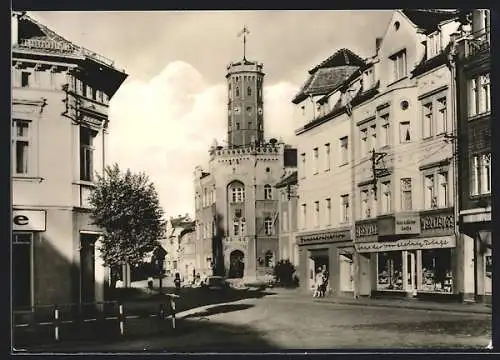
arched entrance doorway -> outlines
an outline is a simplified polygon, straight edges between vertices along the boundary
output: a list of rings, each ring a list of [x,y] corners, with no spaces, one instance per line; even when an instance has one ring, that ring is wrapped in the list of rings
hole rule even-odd
[[[244,255],[242,251],[238,250],[235,250],[230,253],[230,266],[228,276],[230,278],[242,278],[244,274]]]

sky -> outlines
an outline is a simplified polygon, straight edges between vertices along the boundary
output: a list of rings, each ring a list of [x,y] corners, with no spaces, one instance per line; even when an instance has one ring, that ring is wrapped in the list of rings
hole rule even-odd
[[[28,14],[65,38],[115,61],[115,66],[130,75],[111,100],[109,110],[108,163],[117,162],[121,168],[146,173],[155,185],[167,218],[187,213],[194,217],[194,169],[196,165],[206,166],[208,162],[208,150],[215,140],[222,145],[226,139],[226,102],[225,77],[227,64],[243,59],[243,42],[237,35],[245,24],[250,32],[247,38],[246,59],[263,62],[266,75],[264,83],[264,129],[266,138],[280,138],[291,144],[295,143],[292,116],[294,106],[290,101],[307,78],[309,70],[341,48],[348,48],[363,58],[375,55],[375,38],[383,35],[391,16],[392,11],[299,11],[271,10],[267,11],[163,11],[137,12],[29,12]]]

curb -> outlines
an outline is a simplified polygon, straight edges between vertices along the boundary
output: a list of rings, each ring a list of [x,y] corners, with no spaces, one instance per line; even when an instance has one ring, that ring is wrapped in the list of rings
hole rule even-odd
[[[487,309],[454,309],[446,307],[440,308],[435,308],[437,307],[422,305],[424,306],[414,306],[411,304],[404,304],[396,303],[392,304],[370,303],[353,302],[338,300],[339,301],[331,300],[313,300],[313,302],[320,303],[326,303],[347,305],[362,306],[380,307],[393,308],[399,308],[417,310],[434,311],[449,312],[469,314],[478,314],[491,315],[492,311]]]

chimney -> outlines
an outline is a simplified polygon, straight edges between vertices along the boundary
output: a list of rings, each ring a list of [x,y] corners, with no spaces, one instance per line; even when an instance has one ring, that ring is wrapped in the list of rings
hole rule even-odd
[[[376,47],[376,51],[377,53],[380,47],[381,41],[382,43],[383,38],[379,37],[377,37],[375,43]]]
[[[17,12],[12,12],[11,19],[11,46],[17,45],[19,41],[19,35],[18,26],[19,18],[20,14]]]

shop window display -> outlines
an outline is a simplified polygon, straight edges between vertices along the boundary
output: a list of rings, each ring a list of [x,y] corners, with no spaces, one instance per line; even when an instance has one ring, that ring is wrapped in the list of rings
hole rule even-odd
[[[421,290],[424,291],[437,292],[452,293],[453,287],[451,257],[451,249],[435,249],[431,250],[422,250],[421,254],[422,258],[422,279]]]
[[[378,269],[377,286],[377,290],[403,290],[403,283],[402,276],[403,272],[402,263],[402,253],[397,251],[387,252],[377,254],[378,260]]]
[[[485,295],[491,295],[492,293],[492,258],[491,249],[488,249],[486,253],[485,254],[484,260],[485,266],[485,272],[484,289]]]

